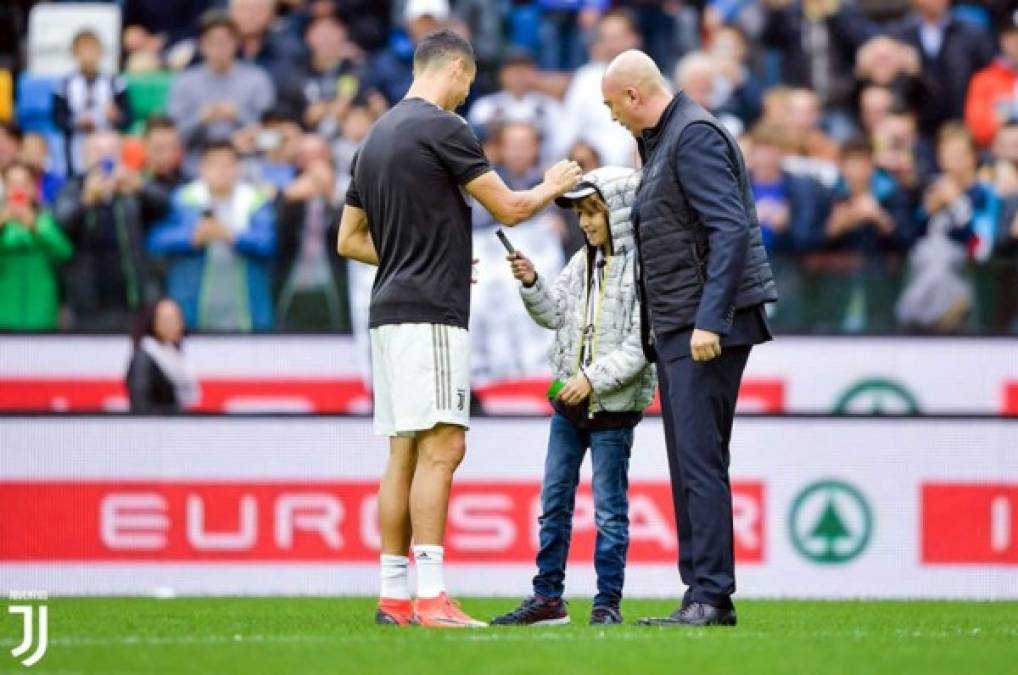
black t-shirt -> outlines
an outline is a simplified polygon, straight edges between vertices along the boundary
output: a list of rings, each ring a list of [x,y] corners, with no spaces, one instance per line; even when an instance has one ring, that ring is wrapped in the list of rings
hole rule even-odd
[[[476,137],[462,118],[420,98],[403,99],[377,121],[364,140],[353,161],[352,178],[345,203],[365,210],[379,260],[370,306],[370,326],[405,323],[434,323],[466,328],[469,319],[472,249],[470,208],[463,185],[491,169]]]

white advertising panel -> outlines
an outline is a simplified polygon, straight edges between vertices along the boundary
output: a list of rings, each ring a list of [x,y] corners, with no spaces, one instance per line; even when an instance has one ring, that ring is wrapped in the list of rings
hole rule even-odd
[[[739,404],[743,412],[977,414],[1018,416],[1018,341],[1014,338],[925,338],[801,337],[783,337],[753,350],[744,379]],[[196,409],[207,412],[299,412],[364,413],[371,410],[371,396],[363,381],[368,367],[349,336],[196,336],[187,341],[187,354],[201,380],[203,396]],[[123,380],[130,354],[130,343],[125,337],[0,335],[0,410],[98,411],[126,409]],[[487,382],[474,390],[489,413],[548,414],[545,396],[549,378]]]
[[[372,435],[366,418],[268,417],[145,418],[141,417],[0,417],[0,593],[32,587],[56,594],[375,594],[378,545],[375,482],[385,460],[385,441]],[[844,419],[840,418],[737,418],[732,447],[733,510],[740,597],[923,597],[1018,598],[1018,419]],[[547,431],[547,419],[477,420],[468,435],[468,456],[457,475],[446,538],[449,583],[458,594],[519,595],[528,592],[536,546],[538,502]],[[632,596],[676,595],[680,588],[666,458],[660,421],[648,418],[639,426],[632,458],[630,500],[631,542],[625,592]],[[567,593],[580,597],[594,592],[592,557],[594,529],[588,465],[577,502]]]

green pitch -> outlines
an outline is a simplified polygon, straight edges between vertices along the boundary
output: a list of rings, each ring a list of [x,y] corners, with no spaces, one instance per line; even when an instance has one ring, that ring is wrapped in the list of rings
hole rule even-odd
[[[28,671],[10,657],[9,651],[20,635],[20,617],[11,615],[0,621],[0,673],[184,674],[335,673],[339,674],[406,673],[415,675],[580,674],[650,675],[654,673],[819,675],[831,673],[909,675],[1018,673],[1018,603],[918,602],[835,602],[739,601],[739,628],[679,630],[633,626],[592,628],[585,625],[590,602],[571,602],[572,626],[541,628],[491,628],[466,631],[384,628],[372,626],[373,600],[344,598],[171,599],[54,599],[49,600],[49,651],[43,661]],[[626,600],[623,609],[629,623],[642,615],[667,613],[674,606],[670,602]],[[511,600],[466,599],[463,609],[484,620],[511,607]]]

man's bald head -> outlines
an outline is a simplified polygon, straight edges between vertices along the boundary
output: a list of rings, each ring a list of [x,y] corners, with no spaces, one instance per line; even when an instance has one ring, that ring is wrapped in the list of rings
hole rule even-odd
[[[619,122],[635,135],[639,135],[642,129],[654,126],[671,98],[671,93],[657,65],[646,53],[636,49],[625,51],[614,58],[606,69],[602,82],[602,92],[605,104],[611,112],[614,120]]]
[[[604,77],[605,85],[622,87],[631,86],[647,91],[656,86],[664,86],[663,76],[653,59],[643,51],[632,49],[621,53],[611,61],[606,70]]]

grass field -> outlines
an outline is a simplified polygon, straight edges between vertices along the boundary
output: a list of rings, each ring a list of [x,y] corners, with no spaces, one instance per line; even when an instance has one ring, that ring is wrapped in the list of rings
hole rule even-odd
[[[593,629],[585,624],[590,602],[571,602],[572,626],[549,628],[491,628],[468,631],[434,631],[417,628],[379,628],[370,624],[374,602],[369,599],[335,598],[171,599],[56,598],[49,601],[50,648],[45,658],[29,671],[13,660],[8,652],[20,635],[19,617],[9,615],[3,624],[0,673],[173,673],[337,673],[353,675],[377,673],[464,675],[602,673],[645,675],[654,673],[821,674],[1018,674],[1018,603],[741,601],[738,605],[740,627],[733,629],[661,629],[630,625],[640,615],[668,613],[671,602],[627,600],[623,607],[629,626]],[[512,606],[510,600],[466,599],[463,604],[468,612],[485,619]]]

